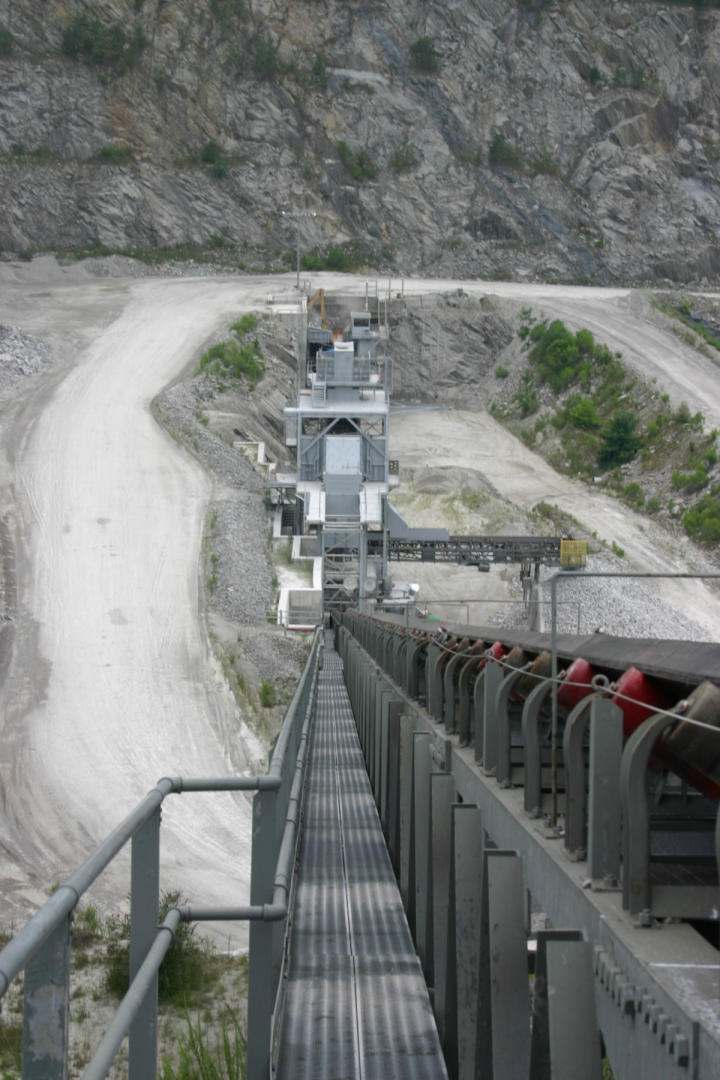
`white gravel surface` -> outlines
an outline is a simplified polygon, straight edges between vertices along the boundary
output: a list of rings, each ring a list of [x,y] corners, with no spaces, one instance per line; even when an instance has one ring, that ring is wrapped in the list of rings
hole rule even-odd
[[[43,898],[50,883],[65,876],[163,774],[220,774],[246,766],[247,741],[231,698],[212,661],[199,613],[198,568],[202,521],[213,492],[206,474],[157,426],[148,409],[154,396],[180,375],[207,338],[243,310],[262,307],[269,293],[290,293],[294,278],[96,279],[84,267],[62,268],[45,258],[26,265],[0,265],[0,322],[45,339],[60,351],[51,375],[28,373],[34,387],[2,427],[0,514],[18,542],[15,642],[0,700],[1,829],[0,892],[8,916],[15,918]],[[650,531],[645,520],[556,474],[487,417],[437,413],[419,433],[413,414],[393,419],[391,456],[424,457],[489,471],[494,485],[525,508],[543,499],[558,503],[627,550],[627,567],[682,569],[687,554]],[[163,884],[180,888],[197,903],[241,902],[247,895],[250,835],[249,802],[227,796],[185,796],[168,799],[163,828]],[[585,312],[604,318],[606,341],[630,291],[475,282],[412,282],[407,291],[464,290],[502,295],[535,305],[545,302],[588,325]],[[664,611],[680,608],[717,638],[720,630],[720,604],[705,587],[663,588]],[[364,295],[365,281],[323,274],[312,285]],[[720,414],[714,368],[700,358],[698,364],[714,397],[705,403],[705,415]],[[657,343],[638,332],[626,345],[652,366]],[[115,878],[106,889],[123,896],[128,884]],[[225,751],[229,732],[237,732],[231,761]],[[676,375],[671,366],[657,369],[664,380]],[[9,373],[0,394],[14,393]],[[633,331],[629,319],[623,319],[623,337]],[[678,374],[676,392],[689,396]]]

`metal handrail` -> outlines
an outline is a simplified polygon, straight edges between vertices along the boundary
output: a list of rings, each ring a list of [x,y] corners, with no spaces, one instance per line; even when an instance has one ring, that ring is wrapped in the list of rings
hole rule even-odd
[[[15,976],[32,960],[39,973],[25,980],[26,1022],[24,1026],[24,1061],[30,1062],[24,1076],[49,1080],[66,1075],[67,1041],[67,1020],[54,1031],[59,1045],[48,1045],[47,1030],[42,1031],[44,1016],[37,1016],[37,1030],[32,1026],[35,1013],[32,997],[40,985],[52,985],[56,1003],[69,994],[70,927],[74,910],[81,897],[129,840],[133,841],[133,883],[131,893],[131,969],[136,921],[145,923],[141,933],[142,959],[131,972],[130,987],[84,1076],[89,1080],[105,1076],[127,1031],[131,1031],[130,1075],[155,1076],[155,1065],[148,1072],[147,1058],[156,1059],[156,1023],[143,1024],[144,1040],[149,1032],[153,1043],[144,1041],[144,1055],[133,1054],[133,1019],[150,1009],[157,1013],[157,972],[180,921],[237,920],[277,921],[286,919],[300,815],[304,776],[322,642],[322,631],[316,629],[311,651],[284,720],[266,775],[205,778],[163,777],[130,814],[50,898],[0,952],[0,1000]],[[275,810],[285,819],[277,850],[271,897],[264,903],[240,907],[187,907],[171,909],[161,929],[156,929],[159,900],[159,830],[161,805],[168,794],[235,791],[248,790],[286,800]],[[140,883],[135,885],[136,843],[142,837],[137,858]],[[154,927],[147,927],[147,905],[154,909]],[[291,754],[295,757],[291,783],[287,765]],[[149,896],[147,882],[153,883],[154,896]],[[40,1054],[32,1049],[43,1043]],[[152,834],[157,840],[153,854]],[[268,1014],[267,1029],[269,1033],[271,1018]]]

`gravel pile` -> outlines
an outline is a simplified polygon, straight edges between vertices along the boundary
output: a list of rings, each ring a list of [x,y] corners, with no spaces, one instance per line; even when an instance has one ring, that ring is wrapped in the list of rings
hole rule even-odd
[[[15,387],[18,381],[26,377],[38,374],[49,367],[54,359],[51,349],[43,342],[16,328],[0,324],[0,387]]]
[[[620,578],[610,579],[593,578],[575,582],[565,578],[557,589],[559,633],[578,633],[578,604],[581,635],[598,631],[622,637],[667,639],[697,641],[713,641],[713,637],[703,626],[673,609],[659,596],[657,584]],[[628,569],[621,559],[603,554],[589,557],[587,571],[622,573]],[[541,584],[541,598],[545,602],[543,610],[544,628],[550,630],[550,584],[546,581]]]

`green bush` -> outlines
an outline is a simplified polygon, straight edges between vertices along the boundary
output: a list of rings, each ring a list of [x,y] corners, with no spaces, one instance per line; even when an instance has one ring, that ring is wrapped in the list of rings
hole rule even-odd
[[[210,142],[206,143],[201,152],[201,162],[208,164],[214,164],[222,159],[222,153],[218,144],[211,140]]]
[[[636,505],[641,506],[645,501],[644,493],[641,487],[638,483],[633,481],[627,484],[623,489],[622,494],[627,501]]]
[[[365,149],[353,152],[345,141],[341,140],[337,145],[338,155],[342,164],[355,180],[360,181],[368,179],[373,180],[377,175],[377,168]]]
[[[439,65],[439,59],[432,39],[428,36],[422,36],[410,48],[411,57],[415,67],[419,70],[425,72],[433,72],[437,70]]]
[[[199,989],[206,980],[205,949],[194,937],[194,928],[191,924],[180,922],[172,943],[158,972],[158,1000],[184,1005],[193,991]],[[106,925],[105,964],[105,980],[107,991],[117,998],[124,997],[129,985],[130,915],[110,917]],[[169,910],[187,902],[177,891],[161,895],[159,921],[163,922]]]
[[[519,151],[511,144],[506,140],[505,135],[501,132],[497,132],[493,137],[490,143],[488,151],[488,160],[491,165],[500,165],[510,168],[517,168],[521,167],[522,159]]]
[[[223,155],[221,150],[217,143],[210,141],[203,148],[200,155],[202,163],[209,166],[209,170],[212,176],[217,179],[224,179],[228,174],[229,170],[229,166]]]
[[[519,387],[515,395],[515,400],[519,408],[521,417],[526,417],[533,414],[537,410],[538,406],[537,394],[534,379],[531,371],[525,371],[521,377]]]
[[[230,329],[239,336],[243,336],[256,330],[258,325],[257,317],[252,313],[246,313],[238,320],[231,325]]]
[[[495,374],[496,378],[502,379],[506,379],[509,375],[509,371],[507,367],[500,365],[495,368]]]
[[[334,245],[324,254],[316,251],[303,254],[301,262],[302,268],[309,271],[332,270],[345,273],[355,271],[367,263],[367,258],[362,252],[352,245],[345,247]],[[295,253],[291,251],[288,255],[288,264],[294,267],[295,263]]]
[[[598,429],[602,426],[602,419],[592,399],[586,396],[571,395],[566,404],[566,412],[569,422],[578,428],[588,431]]]
[[[686,531],[691,537],[708,546],[715,546],[720,544],[720,493],[716,486],[711,494],[703,496],[698,502],[683,515],[682,522]]]
[[[77,12],[65,28],[62,35],[62,50],[65,55],[73,59],[82,59],[94,64],[112,67],[120,73],[136,65],[140,54],[147,43],[141,26],[135,26],[128,40],[121,25],[105,25],[97,16],[84,12]]]
[[[95,156],[98,161],[109,164],[123,164],[127,163],[133,159],[133,152],[130,147],[126,147],[111,145],[107,145],[102,147]]]
[[[0,26],[0,56],[8,56],[13,52],[14,44],[13,34],[3,26]]]
[[[320,88],[325,88],[328,81],[325,66],[325,61],[322,53],[317,53],[313,65],[311,73],[313,83]]]
[[[545,323],[538,323],[530,330],[529,339],[533,343],[530,353],[530,360],[535,364],[541,381],[547,382],[555,392],[560,392],[570,386],[578,377],[582,354],[575,337],[560,320],[555,320],[549,326]]]
[[[635,457],[641,445],[642,441],[636,431],[638,420],[637,415],[631,411],[618,411],[606,425],[600,434],[601,444],[597,459],[598,465],[601,469],[613,468],[630,461]]]
[[[233,19],[242,17],[245,13],[245,7],[244,0],[209,0],[209,6],[212,14],[225,31]]]
[[[266,708],[273,707],[276,703],[277,698],[275,685],[263,679],[261,683],[259,694],[259,699],[262,706]]]
[[[200,358],[200,371],[211,370],[216,376],[225,374],[240,378],[246,378],[252,389],[258,384],[264,372],[264,365],[258,340],[254,339],[252,343],[240,345],[235,340],[229,340],[212,345]]]
[[[411,143],[407,143],[395,151],[390,163],[392,169],[396,172],[405,171],[414,167],[417,163],[417,152],[415,146]]]
[[[268,36],[261,36],[256,39],[252,55],[252,67],[257,76],[262,79],[271,80],[276,76],[278,69],[277,48]]]
[[[542,174],[555,177],[560,176],[561,172],[560,168],[550,155],[548,151],[544,150],[532,161],[531,166],[532,172],[536,174]]]
[[[690,472],[684,473],[678,470],[673,471],[672,476],[672,482],[675,487],[683,490],[690,494],[699,491],[709,483],[709,478],[705,470],[702,466],[698,466]]]

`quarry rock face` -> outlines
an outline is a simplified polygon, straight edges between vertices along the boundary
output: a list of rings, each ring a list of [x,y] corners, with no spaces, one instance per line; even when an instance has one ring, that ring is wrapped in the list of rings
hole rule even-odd
[[[393,5],[325,0],[106,0],[90,5],[54,0],[0,0],[0,242],[6,254],[48,249],[161,247],[187,243],[229,245],[248,268],[284,267],[295,249],[296,225],[281,210],[315,211],[298,220],[303,251],[324,262],[333,248],[337,269],[345,257],[383,272],[553,280],[713,282],[720,269],[720,119],[720,10],[676,3],[470,0],[466,3]]]

